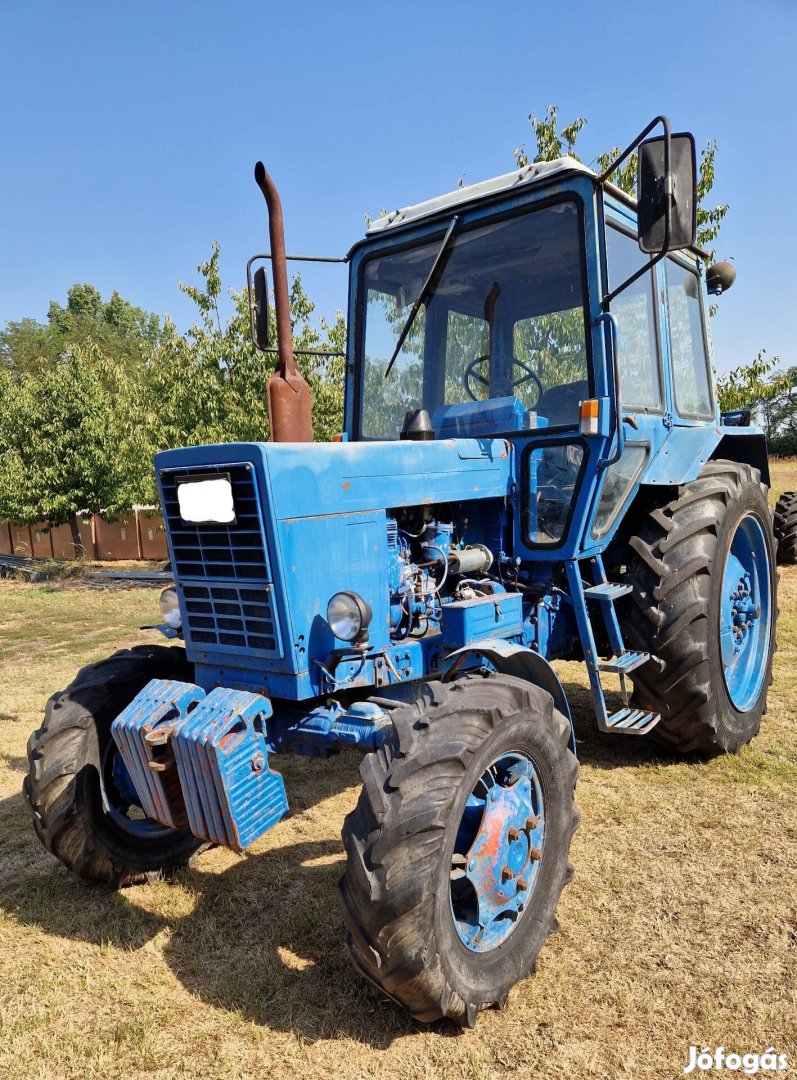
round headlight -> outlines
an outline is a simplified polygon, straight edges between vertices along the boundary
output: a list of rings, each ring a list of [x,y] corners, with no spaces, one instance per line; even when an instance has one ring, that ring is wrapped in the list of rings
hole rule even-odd
[[[364,635],[370,623],[372,616],[371,606],[355,592],[344,591],[336,594],[329,601],[327,611],[327,621],[333,633],[338,639],[352,642]]]
[[[164,590],[161,594],[159,601],[161,615],[163,622],[173,630],[180,630],[182,623],[178,596],[176,590],[171,587]]]

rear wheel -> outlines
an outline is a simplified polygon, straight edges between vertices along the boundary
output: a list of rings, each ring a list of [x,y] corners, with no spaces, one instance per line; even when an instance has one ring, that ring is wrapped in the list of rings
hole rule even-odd
[[[778,544],[777,549],[777,563],[784,565],[789,565],[797,563],[797,492],[792,491],[783,493],[777,502],[774,514],[773,529]]]
[[[481,1008],[503,1005],[511,987],[530,972],[548,934],[556,927],[555,912],[561,891],[572,875],[567,855],[578,818],[573,796],[578,766],[568,746],[569,725],[544,691],[519,679],[500,675],[469,675],[449,685],[429,683],[416,703],[393,713],[395,736],[392,742],[363,761],[364,786],[356,809],[346,818],[343,834],[348,860],[339,888],[352,959],[361,973],[424,1022],[446,1017],[461,1025],[472,1027]]]
[[[626,622],[629,640],[655,658],[630,674],[634,684],[633,705],[662,714],[652,736],[678,752],[707,755],[737,751],[757,734],[771,678],[776,612],[775,546],[765,489],[756,470],[749,465],[726,461],[709,462],[696,480],[682,486],[675,500],[651,512],[640,533],[629,541],[636,555],[629,574],[635,585]]]
[[[31,735],[28,745],[29,772],[24,782],[24,792],[32,812],[35,831],[46,847],[78,877],[119,887],[186,864],[203,843],[185,829],[175,830],[147,819],[139,808],[137,796],[111,734],[111,722],[153,677],[192,681],[193,674],[182,647],[145,646],[119,652],[104,661],[83,668],[69,687],[48,700],[43,726]]]

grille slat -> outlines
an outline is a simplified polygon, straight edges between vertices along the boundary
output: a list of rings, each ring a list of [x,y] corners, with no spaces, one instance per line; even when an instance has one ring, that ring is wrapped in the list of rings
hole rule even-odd
[[[283,654],[279,624],[274,603],[269,555],[263,529],[253,466],[244,462],[228,465],[210,465],[165,471],[161,476],[162,503],[171,543],[175,579],[182,593],[187,641],[226,653],[244,650],[271,658],[281,658]],[[228,476],[232,486],[236,520],[232,525],[192,525],[182,521],[177,496],[177,484],[186,477]]]

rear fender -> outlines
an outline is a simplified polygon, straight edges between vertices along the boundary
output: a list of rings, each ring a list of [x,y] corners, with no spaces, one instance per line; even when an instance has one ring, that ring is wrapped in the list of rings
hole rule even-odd
[[[456,660],[471,654],[483,658],[498,672],[523,679],[541,688],[550,694],[556,707],[567,719],[570,725],[569,748],[576,755],[575,735],[569,704],[562,684],[550,663],[540,655],[522,646],[499,639],[486,639],[477,643],[470,644],[449,654],[445,660],[453,662],[442,680],[447,681],[453,674],[453,669],[460,667]]]
[[[721,459],[752,465],[760,471],[763,483],[769,484],[769,468],[765,436],[761,430],[753,427],[729,427],[712,424],[700,424],[692,426],[677,426],[673,428],[657,454],[653,458],[641,478],[642,485],[665,486],[677,486],[696,479],[707,461]]]

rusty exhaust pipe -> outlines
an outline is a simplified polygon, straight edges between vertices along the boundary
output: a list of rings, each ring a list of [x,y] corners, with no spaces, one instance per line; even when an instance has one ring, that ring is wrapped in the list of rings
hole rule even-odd
[[[284,231],[281,202],[276,187],[261,161],[255,165],[255,180],[264,196],[268,210],[270,245],[272,259],[278,358],[275,372],[268,381],[268,410],[271,442],[309,442],[313,440],[311,395],[308,384],[297,366],[293,350]]]

